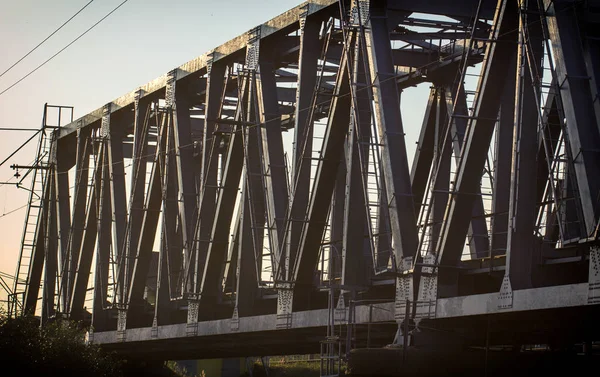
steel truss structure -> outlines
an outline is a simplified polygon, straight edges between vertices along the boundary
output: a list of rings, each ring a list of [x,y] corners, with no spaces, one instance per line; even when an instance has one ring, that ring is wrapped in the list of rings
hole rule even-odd
[[[202,349],[203,355],[254,354],[252,344],[233,346],[261,333],[266,354],[296,351],[316,338],[307,331],[328,325],[335,302],[335,323],[377,321],[403,323],[407,315],[418,327],[423,321],[467,328],[481,315],[547,312],[554,309],[593,310],[600,301],[599,219],[600,211],[600,2],[563,0],[353,1],[313,0],[295,8],[54,132],[29,270],[22,306],[25,311],[35,311],[41,294],[41,321],[63,316],[92,324],[91,340],[134,352],[138,344],[164,354],[178,345],[177,352]],[[416,148],[407,143],[401,105],[415,85],[431,84]],[[382,299],[382,312],[368,318],[359,301]],[[210,345],[199,346],[193,339],[211,339]],[[285,334],[301,335],[305,341],[289,339]],[[228,351],[209,346],[228,343]]]

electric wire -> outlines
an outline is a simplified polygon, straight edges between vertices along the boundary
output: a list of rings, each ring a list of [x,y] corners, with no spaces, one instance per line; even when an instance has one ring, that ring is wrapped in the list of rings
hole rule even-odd
[[[57,29],[28,52],[3,72],[0,75],[0,77],[4,76],[8,72],[26,58],[38,48],[59,31],[73,19],[95,0],[91,0],[86,4],[78,11],[66,21]]]
[[[122,6],[130,0],[125,0],[122,2],[107,14],[68,44],[53,55],[21,78],[5,89],[1,93],[0,91],[0,96],[4,94],[24,80],[52,60],[57,56],[84,36],[112,14],[116,11]]]

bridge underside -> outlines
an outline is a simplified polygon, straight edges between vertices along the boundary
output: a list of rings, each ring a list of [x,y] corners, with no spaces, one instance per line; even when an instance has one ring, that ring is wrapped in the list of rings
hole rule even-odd
[[[600,311],[597,306],[587,306],[587,284],[581,284],[516,291],[514,306],[511,310],[497,310],[496,295],[488,294],[439,300],[435,319],[425,320],[420,333],[414,335],[416,345],[423,346],[433,342],[437,345],[467,345],[473,347],[498,346],[510,346],[526,344],[546,344],[557,348],[599,338],[600,329],[593,324]],[[130,329],[125,342],[118,341],[116,332],[94,333],[94,341],[127,357],[153,359],[188,359],[297,354],[314,354],[320,352],[320,344],[327,329],[329,311],[325,309],[296,312],[291,329],[276,329],[276,314],[240,318],[239,331],[231,332],[229,319],[200,322],[197,336],[188,336],[186,324],[163,325],[155,329],[151,327]],[[354,321],[336,321],[339,336],[346,337],[350,334],[354,348],[381,347],[390,344],[390,335],[397,331],[393,313],[393,302],[374,304],[375,311],[367,305],[356,307]],[[431,326],[446,335],[441,337],[429,330]]]
[[[125,354],[175,358],[195,358],[316,352],[325,335],[339,335],[345,348],[392,343],[398,325],[409,319],[415,343],[420,329],[445,330],[467,345],[569,342],[600,340],[593,319],[600,302],[600,98],[600,1],[541,0],[381,1],[313,0],[296,7],[52,133],[39,215],[30,249],[23,247],[17,276],[27,275],[25,287],[14,286],[23,311],[39,312],[43,322],[64,316],[91,325],[90,340]],[[413,114],[423,114],[417,125]]]

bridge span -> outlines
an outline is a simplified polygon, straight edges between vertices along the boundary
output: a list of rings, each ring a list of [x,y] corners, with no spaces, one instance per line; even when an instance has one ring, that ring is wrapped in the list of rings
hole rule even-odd
[[[368,345],[434,343],[472,346],[546,344],[559,347],[600,340],[597,322],[600,300],[600,1],[544,0],[370,0],[310,0],[76,120],[42,134],[37,163],[33,166],[32,193],[13,294],[12,313],[37,312],[43,323],[65,317],[90,325],[89,340],[125,354],[169,358],[201,358],[318,352],[321,343],[333,354]],[[424,117],[416,124],[410,114],[422,111]]]

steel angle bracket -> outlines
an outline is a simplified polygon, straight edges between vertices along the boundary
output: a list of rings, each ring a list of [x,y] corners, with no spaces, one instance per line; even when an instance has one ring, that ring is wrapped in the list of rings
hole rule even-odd
[[[294,282],[280,282],[276,284],[277,292],[277,316],[276,329],[287,329],[291,328],[292,324],[292,320],[293,314],[292,310]]]
[[[588,305],[595,304],[600,304],[600,246],[590,246],[589,267],[588,292]]]
[[[421,271],[418,296],[416,304],[416,308],[414,317],[416,322],[427,318],[435,318],[436,314],[438,273],[436,263],[436,256],[428,252],[423,258],[424,267],[422,267]]]
[[[402,323],[404,320],[408,309],[409,316],[410,318],[410,307],[407,309],[407,303],[413,298],[413,257],[403,257],[399,269],[399,274],[396,279],[396,289],[394,309],[394,318],[398,324]]]
[[[498,309],[502,310],[511,309],[513,306],[513,292],[508,272],[504,277],[502,283],[500,291],[498,295]]]
[[[200,299],[199,295],[193,295],[191,293],[188,299],[188,308],[186,330],[186,336],[197,336],[198,332],[198,327],[199,307]]]

